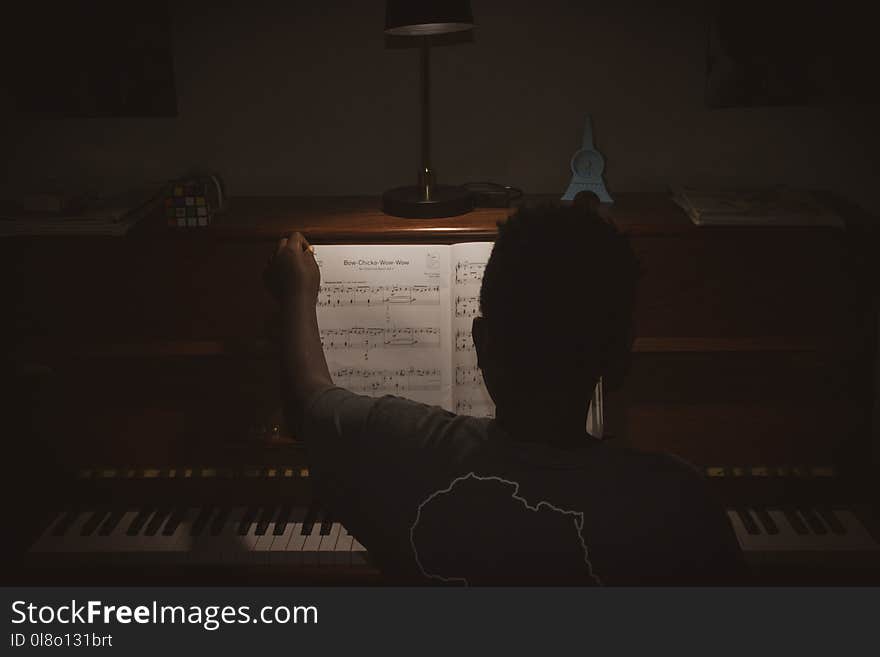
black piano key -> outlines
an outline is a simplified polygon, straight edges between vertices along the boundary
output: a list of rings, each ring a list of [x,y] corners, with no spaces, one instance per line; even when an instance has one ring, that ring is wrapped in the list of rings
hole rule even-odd
[[[237,530],[238,535],[243,536],[247,534],[252,523],[254,523],[259,510],[253,507],[249,507],[242,517]]]
[[[170,514],[162,530],[162,535],[167,536],[173,535],[186,515],[187,507],[178,507]]]
[[[321,521],[319,533],[322,535],[329,535],[331,531],[333,522],[327,516]]]
[[[801,509],[800,514],[806,521],[813,533],[820,535],[826,535],[829,531],[819,517],[809,509]]]
[[[770,515],[765,509],[756,509],[754,512],[764,530],[767,534],[774,535],[779,533],[779,529],[776,523]]]
[[[221,508],[214,516],[211,522],[209,533],[213,536],[217,536],[221,533],[226,522],[230,514],[230,509],[226,508]]]
[[[318,520],[319,510],[319,506],[317,503],[313,503],[308,509],[304,518],[301,530],[301,534],[306,536],[311,535],[315,524]]]
[[[275,525],[273,531],[273,535],[278,536],[283,535],[286,530],[286,527],[289,521],[291,513],[291,508],[285,505],[281,507],[275,521]]]
[[[760,529],[757,523],[751,515],[748,510],[738,509],[736,511],[747,532],[751,535],[756,535],[761,533]]]
[[[138,513],[131,523],[126,531],[126,535],[131,536],[137,536],[141,531],[147,521],[154,512],[154,508],[143,508]]]
[[[254,534],[262,536],[266,534],[269,525],[275,515],[276,509],[273,507],[264,507],[261,511],[257,519],[257,523]]]
[[[124,508],[119,508],[111,511],[98,530],[98,535],[103,536],[109,536],[118,525],[125,513],[126,512]]]
[[[144,530],[144,535],[149,536],[155,536],[172,510],[165,508],[167,509],[159,509],[152,517],[147,524]]]
[[[205,529],[211,516],[214,511],[214,507],[202,507],[200,510],[196,518],[190,528],[190,536],[200,536]]]
[[[70,510],[62,514],[61,518],[55,523],[51,532],[53,536],[61,536],[65,535],[78,515],[77,510]]]
[[[835,535],[845,535],[847,532],[845,526],[840,521],[831,508],[820,508],[816,510],[826,524]]]
[[[800,535],[805,535],[809,534],[809,530],[807,526],[794,510],[784,509],[783,514],[796,533]]]
[[[81,528],[80,533],[81,536],[91,536],[96,531],[100,524],[109,513],[110,512],[105,509],[94,511]]]

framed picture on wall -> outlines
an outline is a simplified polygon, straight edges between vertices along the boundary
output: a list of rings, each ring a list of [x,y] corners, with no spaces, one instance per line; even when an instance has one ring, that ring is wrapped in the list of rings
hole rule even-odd
[[[177,101],[174,76],[171,13],[167,2],[136,0],[123,2],[104,0],[61,1],[53,0],[31,0],[19,4],[6,15],[9,27],[14,25],[10,57],[14,57],[10,85],[12,105],[18,113],[37,118],[149,117],[172,117],[177,115]]]

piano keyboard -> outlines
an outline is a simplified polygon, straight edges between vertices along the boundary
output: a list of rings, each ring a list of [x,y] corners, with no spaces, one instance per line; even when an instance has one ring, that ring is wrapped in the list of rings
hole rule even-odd
[[[791,552],[878,551],[880,547],[852,510],[837,508],[790,508],[786,509],[740,508],[726,511],[734,529],[741,549],[745,552]]]
[[[364,566],[368,565],[366,549],[340,524],[304,508],[216,507],[218,508],[112,509],[62,512],[54,515],[47,527],[31,548],[32,555],[45,558],[82,557],[120,563],[148,562],[206,564],[281,564],[327,566]]]
[[[365,567],[369,564],[366,549],[341,524],[302,507],[191,507],[187,508],[163,508],[79,510],[56,513],[29,552],[43,561],[76,558],[122,564],[157,563],[342,566]],[[879,552],[880,546],[852,510],[840,508],[737,508],[726,511],[741,548],[746,554],[810,552]]]

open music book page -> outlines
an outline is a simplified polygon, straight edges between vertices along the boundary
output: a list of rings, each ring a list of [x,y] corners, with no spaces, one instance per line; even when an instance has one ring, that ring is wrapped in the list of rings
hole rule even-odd
[[[315,246],[316,257],[321,273],[317,312],[322,343],[333,380],[337,385],[359,393],[375,396],[392,394],[451,409],[453,404],[451,387],[450,306],[449,247],[413,245]]]
[[[456,413],[481,417],[494,416],[495,406],[484,385],[482,374],[477,365],[477,358],[472,336],[472,321],[479,313],[479,296],[484,270],[494,244],[485,242],[455,244],[451,246],[451,280],[453,301],[452,336],[454,345],[453,356],[454,377],[453,394],[454,409]]]
[[[483,274],[493,246],[489,241],[448,245],[327,245],[314,247],[322,278],[317,310],[322,343],[334,383],[353,391],[374,396],[392,394],[439,406],[457,413],[482,417],[494,417],[495,407],[484,385],[471,334],[473,318],[479,314],[479,295]],[[601,436],[601,428],[591,416],[587,426],[591,433]]]

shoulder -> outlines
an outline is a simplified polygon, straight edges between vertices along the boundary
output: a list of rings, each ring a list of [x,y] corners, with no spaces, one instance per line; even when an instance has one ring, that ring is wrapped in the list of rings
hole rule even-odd
[[[372,433],[396,433],[411,446],[421,446],[431,448],[450,448],[462,455],[485,443],[487,439],[489,419],[458,415],[442,408],[390,395],[376,399],[368,418],[367,425]]]
[[[423,403],[392,395],[385,395],[373,399],[369,418],[371,422],[409,423],[415,425],[413,428],[427,428],[432,425],[455,428],[456,430],[465,429],[485,434],[488,420],[454,413],[439,406]]]
[[[673,454],[665,452],[654,452],[625,447],[620,447],[609,445],[603,445],[601,450],[603,460],[635,472],[651,473],[662,477],[679,478],[687,480],[702,480],[702,475],[698,468],[689,462]]]
[[[619,478],[619,484],[644,492],[646,501],[651,499],[658,504],[666,505],[674,503],[687,506],[706,494],[708,485],[702,473],[696,466],[677,456],[669,453],[643,451],[635,449],[609,446],[604,446],[596,452],[601,454],[596,465],[606,470],[608,475]]]

